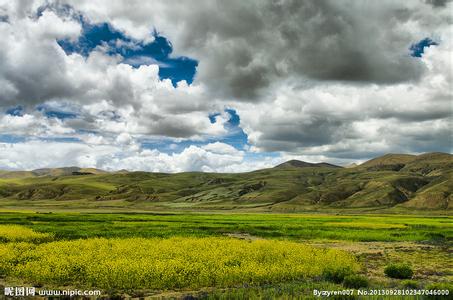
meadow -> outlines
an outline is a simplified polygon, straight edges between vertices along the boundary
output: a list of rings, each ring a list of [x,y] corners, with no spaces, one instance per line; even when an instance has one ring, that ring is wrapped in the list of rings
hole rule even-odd
[[[280,214],[172,213],[44,213],[3,211],[0,215],[0,284],[20,283],[54,288],[70,286],[99,288],[110,295],[150,296],[180,298],[190,295],[201,298],[307,298],[314,289],[343,289],[351,285],[345,278],[351,278],[356,281],[365,280],[367,286],[377,288],[411,288],[446,287],[453,279],[453,255],[451,249],[453,242],[453,217],[437,217],[376,215]],[[405,263],[415,272],[410,280],[389,278],[384,272],[385,267],[394,263]],[[350,276],[358,273],[361,279]]]

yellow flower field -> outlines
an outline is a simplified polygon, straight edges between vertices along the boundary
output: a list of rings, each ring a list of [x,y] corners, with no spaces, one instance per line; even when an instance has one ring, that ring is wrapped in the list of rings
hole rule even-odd
[[[91,287],[107,290],[156,289],[169,289],[215,287],[229,287],[247,284],[254,285],[295,280],[321,278],[327,274],[346,274],[356,271],[359,267],[354,257],[344,251],[313,248],[299,243],[283,241],[259,240],[250,241],[219,237],[199,238],[174,237],[165,239],[153,238],[146,239],[142,238],[113,239],[99,238],[83,239],[68,241],[59,241],[37,244],[21,242],[12,242],[0,244],[0,272],[8,278],[19,278],[29,283],[57,286],[71,285]]]
[[[9,242],[10,241],[20,241],[39,242],[50,241],[52,238],[52,234],[36,232],[29,228],[23,226],[17,225],[0,225],[0,242],[3,241]]]

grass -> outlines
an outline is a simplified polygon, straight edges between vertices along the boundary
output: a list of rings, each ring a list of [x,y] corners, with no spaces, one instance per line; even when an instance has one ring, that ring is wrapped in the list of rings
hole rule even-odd
[[[412,269],[409,265],[405,264],[392,264],[387,266],[384,270],[384,273],[389,277],[399,279],[408,279],[412,278],[413,274],[413,270]]]
[[[61,238],[68,239],[98,237],[160,237],[183,236],[217,236],[232,233],[238,233],[265,238],[300,240],[337,240],[360,241],[380,241],[384,242],[397,241],[430,242],[442,242],[449,243],[453,242],[453,217],[445,217],[381,216],[353,216],[276,214],[212,214],[182,213],[178,214],[162,213],[137,214],[133,213],[49,213],[10,213],[2,212],[0,216],[0,224],[16,224],[25,225],[37,231],[52,233]]]
[[[369,284],[367,278],[363,277],[364,276],[352,274],[345,277],[344,276],[343,285],[348,288],[353,288],[355,289],[368,287]]]
[[[359,277],[368,280],[370,288],[403,288],[408,285],[423,288],[453,280],[452,252],[453,230],[452,216],[430,217],[383,215],[272,214],[138,213],[39,213],[2,211],[0,215],[0,233],[14,227],[21,240],[3,239],[0,249],[0,284],[11,282],[34,283],[48,287],[77,286],[94,286],[114,294],[127,292],[134,296],[153,295],[181,298],[188,295],[209,299],[249,298],[253,299],[294,298],[310,295],[314,289],[328,288],[339,290],[356,283]],[[413,267],[414,275],[410,282],[386,277],[383,269],[389,264],[408,264]],[[356,279],[348,277],[352,269],[360,275]],[[33,239],[34,234],[43,235],[49,239]],[[348,262],[340,264],[347,269],[339,268],[339,261]],[[92,265],[85,269],[82,265]]]

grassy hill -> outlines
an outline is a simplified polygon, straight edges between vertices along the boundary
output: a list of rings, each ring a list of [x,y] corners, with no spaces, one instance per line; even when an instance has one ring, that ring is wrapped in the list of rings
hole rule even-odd
[[[296,160],[292,160],[285,162],[275,167],[276,168],[284,169],[291,168],[296,168],[315,167],[325,167],[340,168],[342,167],[331,164],[322,162],[323,163],[310,163],[302,161]]]
[[[139,172],[121,172],[109,173],[94,169],[81,169],[76,167],[18,172],[0,172],[0,206],[5,207],[22,207],[98,209],[203,210],[220,210],[233,209],[263,211],[332,211],[360,209],[369,211],[387,209],[394,209],[399,211],[420,210],[452,210],[453,170],[453,155],[444,153],[430,153],[416,156],[412,155],[389,154],[371,160],[355,167],[343,168],[325,163],[313,164],[294,160],[282,164],[274,168],[245,173],[233,174],[191,172],[174,174]]]

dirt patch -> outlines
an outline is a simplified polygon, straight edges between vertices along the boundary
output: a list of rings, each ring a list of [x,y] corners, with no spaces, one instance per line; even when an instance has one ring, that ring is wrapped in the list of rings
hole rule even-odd
[[[314,242],[306,241],[306,243],[316,247],[341,249],[355,254],[357,258],[363,266],[363,272],[368,277],[377,281],[397,284],[397,281],[393,282],[385,276],[383,271],[386,265],[397,262],[408,263],[414,270],[414,279],[424,282],[453,281],[453,254],[449,248],[436,245],[430,245],[411,242],[346,242],[342,241],[334,242]]]
[[[244,240],[257,240],[262,239],[262,238],[248,234],[249,233],[226,233],[223,235],[230,237],[239,239]]]

